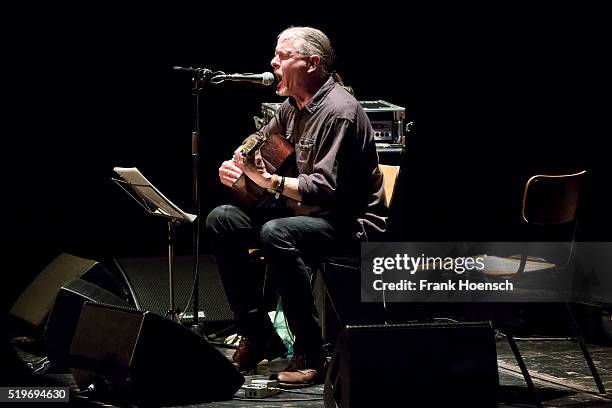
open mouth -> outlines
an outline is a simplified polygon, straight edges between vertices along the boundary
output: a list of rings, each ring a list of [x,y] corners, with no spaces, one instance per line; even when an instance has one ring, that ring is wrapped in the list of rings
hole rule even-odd
[[[275,79],[275,83],[278,89],[280,87],[282,80],[282,75],[278,74],[279,73],[274,73]]]

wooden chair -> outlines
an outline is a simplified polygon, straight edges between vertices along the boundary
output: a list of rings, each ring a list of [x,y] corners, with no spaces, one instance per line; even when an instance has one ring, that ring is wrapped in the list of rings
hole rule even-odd
[[[341,310],[346,303],[354,304],[354,301],[346,302],[337,298],[350,292],[356,293],[359,297],[360,255],[359,250],[357,246],[355,251],[338,253],[308,262],[308,267],[311,272],[311,284],[316,306],[321,322],[323,338],[333,342],[339,331],[338,321],[342,321],[345,314]],[[378,164],[383,176],[383,188],[385,192],[385,204],[388,209],[392,203],[401,166]],[[254,262],[265,262],[265,258],[261,254],[259,249],[253,248],[248,251]],[[343,280],[348,276],[352,285],[357,285],[354,291],[347,291],[346,286],[342,290]],[[342,276],[328,276],[327,271],[342,269]],[[271,292],[268,288],[267,280],[265,278],[263,292],[265,297],[269,297]],[[277,312],[282,310],[282,304],[277,303]]]
[[[383,175],[383,186],[385,193],[386,205],[390,209],[396,186],[400,171],[400,166],[379,164],[379,168]]]
[[[521,214],[525,235],[520,247],[520,253],[512,256],[487,256],[484,268],[477,272],[489,281],[501,281],[506,280],[531,287],[539,279],[543,282],[550,283],[566,274],[571,274],[575,253],[574,241],[577,222],[577,210],[582,183],[586,170],[577,173],[558,175],[534,175],[526,182],[522,198]],[[579,344],[585,359],[600,393],[605,393],[605,389],[585,343],[569,302],[563,302],[572,331]],[[527,384],[537,400],[538,406],[542,405],[528,370],[519,351],[511,329],[496,324],[497,328],[505,334]],[[555,259],[550,259],[542,255],[542,244],[537,242],[539,237],[545,237],[548,242],[544,245],[556,249],[548,253],[563,254]]]
[[[320,317],[323,337],[327,343],[333,344],[343,325],[358,321],[363,322],[378,318],[382,320],[384,312],[379,304],[361,305],[360,258],[360,252],[357,246],[353,251],[326,256],[318,262],[314,269],[312,286],[316,304]],[[400,172],[400,166],[378,164],[383,176],[383,186],[385,193],[385,204],[388,209],[392,205]]]
[[[519,254],[509,257],[489,256],[484,269],[479,272],[490,278],[505,277],[516,279],[526,278],[524,274],[531,274],[537,272],[544,272],[549,273],[562,270],[573,260],[574,252],[573,244],[577,222],[577,210],[582,181],[586,171],[564,175],[536,175],[529,178],[525,185],[522,199],[521,214],[525,233],[523,238],[524,244]],[[530,248],[529,241],[554,241],[566,241],[572,244],[565,253],[566,255],[551,262],[544,258],[530,256]]]

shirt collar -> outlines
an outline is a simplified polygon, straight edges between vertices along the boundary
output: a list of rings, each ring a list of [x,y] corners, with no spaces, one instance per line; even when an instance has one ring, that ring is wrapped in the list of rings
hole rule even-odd
[[[326,96],[332,90],[336,83],[333,77],[331,75],[327,81],[323,84],[304,108],[310,113],[314,113]],[[299,111],[299,108],[296,103],[293,97],[290,97],[289,100],[290,104],[297,110]]]

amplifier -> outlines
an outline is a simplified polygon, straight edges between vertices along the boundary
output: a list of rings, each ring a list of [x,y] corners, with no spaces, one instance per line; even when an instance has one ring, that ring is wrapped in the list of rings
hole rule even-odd
[[[359,101],[359,102],[368,116],[373,127],[375,142],[384,144],[405,145],[404,128],[405,108],[390,103],[382,100],[374,101]],[[262,117],[254,116],[255,128],[259,129],[271,120],[281,103],[262,103],[261,108]]]
[[[398,106],[382,100],[375,101],[359,101],[368,116],[372,125],[374,132],[374,137],[376,142],[380,142],[404,144],[404,128],[405,108]]]

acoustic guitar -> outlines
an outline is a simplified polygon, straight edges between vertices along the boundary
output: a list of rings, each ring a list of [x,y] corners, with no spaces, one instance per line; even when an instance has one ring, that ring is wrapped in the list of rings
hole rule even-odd
[[[268,136],[258,134],[254,134],[248,137],[242,145],[240,149],[241,154],[249,161],[253,163],[255,159],[255,154],[259,148],[265,166],[268,173],[293,177],[297,175],[297,167],[295,161],[294,147],[281,134],[273,133]],[[246,175],[242,174],[232,186],[233,195],[244,205],[248,207],[256,207],[262,205],[274,196],[249,179]]]

